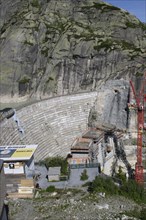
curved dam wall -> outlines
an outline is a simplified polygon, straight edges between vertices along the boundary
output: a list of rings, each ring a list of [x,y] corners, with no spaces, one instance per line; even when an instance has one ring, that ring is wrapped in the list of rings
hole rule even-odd
[[[5,121],[0,124],[1,133],[0,140],[0,145],[26,144],[38,144],[38,148],[35,154],[35,161],[38,161],[45,158],[45,157],[58,155],[65,156],[70,151],[70,147],[72,143],[76,137],[81,135],[82,133],[87,127],[89,112],[95,101],[98,92],[90,92],[88,93],[84,93],[67,96],[58,97],[39,102],[23,108],[17,112],[17,116],[19,119],[19,124],[23,129],[24,133],[20,134],[17,126],[15,121],[11,118]]]

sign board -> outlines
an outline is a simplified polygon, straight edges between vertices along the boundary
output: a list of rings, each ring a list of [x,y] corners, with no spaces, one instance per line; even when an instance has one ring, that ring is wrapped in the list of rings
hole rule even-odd
[[[8,146],[0,146],[0,159],[2,159],[4,161],[19,161],[23,160],[21,161],[29,160],[31,158],[35,151],[37,147],[37,145],[10,145]]]
[[[22,162],[13,162],[11,161],[10,163],[6,162],[4,164],[4,170],[5,174],[24,174],[24,166]]]

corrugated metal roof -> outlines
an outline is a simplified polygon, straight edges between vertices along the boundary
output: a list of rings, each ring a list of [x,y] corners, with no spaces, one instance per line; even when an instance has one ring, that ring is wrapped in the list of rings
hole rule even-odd
[[[60,175],[61,167],[49,167],[48,176],[53,175]]]
[[[90,130],[83,134],[83,137],[88,138],[94,139],[98,139],[99,137],[103,135],[103,132],[95,130]]]
[[[71,150],[74,149],[89,149],[90,145],[89,143],[83,142],[77,142],[76,145],[72,146],[71,149]]]

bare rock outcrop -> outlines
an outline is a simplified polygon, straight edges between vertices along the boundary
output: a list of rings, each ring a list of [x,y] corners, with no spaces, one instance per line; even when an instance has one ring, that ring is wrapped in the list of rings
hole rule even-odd
[[[105,85],[100,88],[97,93],[97,98],[93,107],[90,112],[89,117],[88,123],[89,127],[98,127],[100,123],[101,124],[110,126],[113,125],[118,129],[124,130],[127,128],[128,124],[128,119],[129,113],[127,103],[128,103],[129,95],[129,82],[126,81],[121,79],[122,80],[113,80],[107,81]]]
[[[138,75],[143,73],[146,68],[144,61],[146,57],[146,25],[127,12],[118,8],[98,0],[95,1],[91,0],[62,0],[58,1],[50,0],[14,0],[13,2],[9,0],[1,0],[1,35],[0,39],[1,61],[1,77],[0,94],[1,102],[18,102],[24,100],[33,99],[37,100],[47,98],[51,96],[61,95],[86,91],[91,91],[95,90],[105,81],[109,79],[118,79],[122,77],[127,79],[133,75]]]

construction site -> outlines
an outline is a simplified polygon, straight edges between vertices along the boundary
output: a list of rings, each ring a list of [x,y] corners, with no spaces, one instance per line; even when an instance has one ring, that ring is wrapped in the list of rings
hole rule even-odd
[[[144,182],[144,169],[139,168],[144,166],[144,153],[143,141],[145,144],[146,115],[145,111],[146,107],[146,80],[145,78],[139,82],[139,86],[135,89],[131,80],[129,86],[130,91],[129,98],[125,111],[129,118],[127,122],[126,129],[118,127],[113,123],[107,121],[103,122],[99,119],[95,119],[94,112],[91,114],[91,108],[93,108],[97,93],[100,95],[99,92],[86,93],[56,98],[34,104],[23,108],[17,111],[17,115],[15,109],[8,108],[10,109],[1,110],[1,146],[35,144],[39,144],[34,154],[34,161],[37,162],[47,157],[51,157],[56,155],[67,156],[67,154],[71,154],[69,161],[70,164],[84,164],[99,163],[101,172],[111,176],[114,174],[116,167],[120,166],[123,163],[122,167],[127,174],[127,176],[135,175],[134,170],[138,176],[136,177],[137,181]],[[118,96],[119,91],[115,89],[114,92],[114,97]],[[132,139],[133,143],[130,145],[126,144],[131,141]],[[135,163],[137,161],[136,171],[135,169]],[[98,103],[98,108],[100,108],[100,103]],[[60,105],[56,104],[60,101]]]
[[[138,184],[146,186],[146,147],[145,149],[146,139],[146,76],[141,82],[136,89],[132,81],[128,84],[129,91],[127,104],[124,112],[128,115],[128,119],[126,129],[118,127],[114,123],[98,120],[95,114],[95,103],[97,96],[97,92],[86,93],[60,97],[37,103],[23,108],[17,111],[11,107],[0,111],[1,120],[0,124],[1,128],[1,135],[0,158],[3,162],[5,177],[6,192],[9,198],[33,198],[38,183],[40,188],[46,188],[54,183],[50,183],[45,179],[45,185],[41,185],[41,181],[36,178],[38,171],[34,164],[48,157],[52,157],[59,155],[67,157],[68,164],[70,169],[70,178],[60,185],[53,184],[58,187],[80,187],[82,183],[79,179],[82,171],[86,169],[90,182],[98,175],[103,174],[114,178],[119,168],[124,172],[127,179],[134,179]],[[57,174],[58,176],[55,180],[59,181],[60,170],[54,171],[61,168],[55,168],[51,172],[51,178]],[[118,96],[121,90],[114,86],[114,96]],[[112,118],[113,110],[111,110],[110,118]],[[43,176],[40,169],[39,176]],[[98,96],[101,94],[98,91]],[[126,89],[122,87],[123,91]],[[46,176],[48,171],[45,172]]]
[[[116,173],[119,166],[121,167],[126,174],[127,179],[131,178],[135,179],[137,183],[146,185],[146,156],[145,141],[146,137],[145,133],[146,127],[146,75],[145,78],[139,82],[137,89],[135,89],[132,81],[130,81],[130,86],[129,103],[127,103],[127,107],[126,111],[128,111],[129,117],[128,125],[127,130],[121,130],[116,128],[116,126],[105,123],[101,125],[97,120],[96,127],[91,127],[84,133],[83,133],[81,138],[77,138],[73,144],[71,148],[71,154],[72,156],[69,160],[69,162],[72,166],[80,164],[86,164],[86,168],[87,166],[93,163],[99,163],[100,167],[100,171],[106,175],[114,177],[115,173]],[[129,142],[130,138],[135,141],[135,143]],[[135,120],[135,125],[133,120],[133,119]]]

